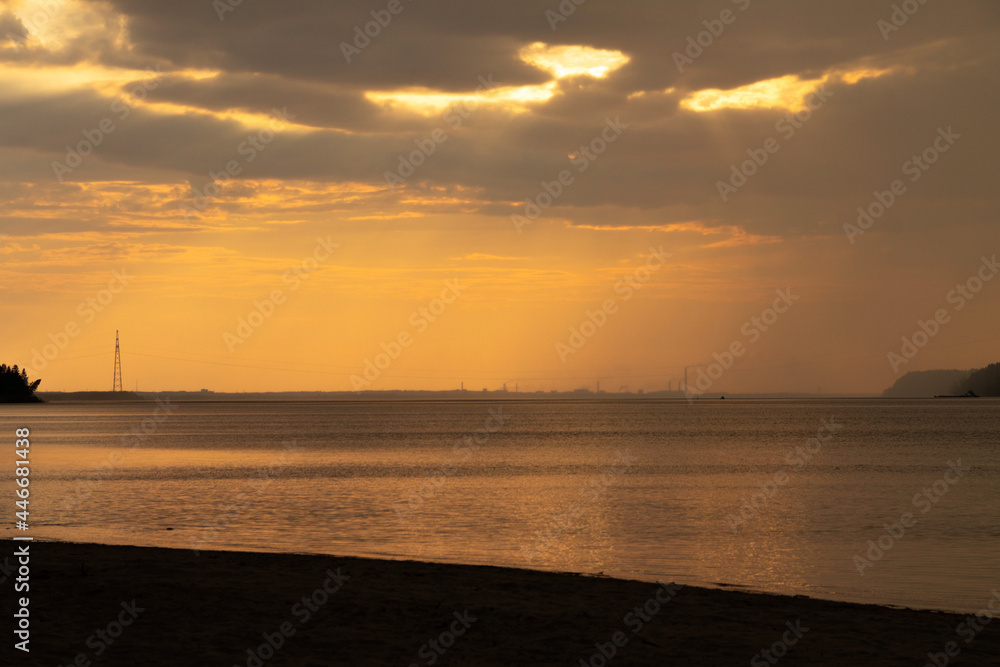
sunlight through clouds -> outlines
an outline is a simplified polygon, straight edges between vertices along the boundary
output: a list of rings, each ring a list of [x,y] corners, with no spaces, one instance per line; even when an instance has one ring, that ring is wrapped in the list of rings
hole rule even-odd
[[[545,102],[555,94],[555,82],[542,85],[514,87],[500,87],[476,93],[445,93],[428,89],[412,89],[400,91],[371,91],[364,93],[367,99],[390,110],[407,110],[422,114],[436,114],[456,105],[471,107],[482,104],[503,107],[515,112],[526,111],[529,104]]]
[[[822,83],[822,79],[810,80],[803,80],[793,74],[782,77],[763,81],[729,90],[709,89],[698,91],[680,102],[680,106],[693,111],[702,112],[724,109],[778,108],[793,110],[800,108],[806,95]]]
[[[544,377],[562,368],[548,341],[613,287],[617,271],[650,245],[675,253],[676,269],[662,272],[617,324],[578,358],[581,374],[634,367],[644,354],[680,367],[712,352],[708,333],[732,327],[772,285],[810,285],[817,310],[846,325],[793,332],[811,346],[842,346],[848,325],[868,316],[841,307],[858,288],[902,303],[936,291],[935,282],[913,283],[909,266],[932,255],[952,269],[995,239],[989,156],[996,155],[992,95],[999,47],[986,10],[920,15],[886,42],[875,25],[831,3],[791,3],[780,11],[752,10],[692,66],[679,71],[669,55],[721,11],[712,2],[583,4],[557,31],[516,3],[416,3],[386,24],[360,57],[346,63],[338,42],[389,12],[389,2],[218,2],[234,9],[219,15],[211,0],[159,3],[136,0],[0,0],[0,281],[5,291],[0,321],[25,323],[3,339],[14,355],[32,351],[117,264],[136,264],[135,302],[105,321],[135,337],[160,329],[194,350],[204,343],[190,321],[227,331],[263,288],[330,234],[351,271],[327,269],[304,284],[283,320],[252,341],[262,356],[283,353],[282,342],[296,336],[296,355],[371,355],[370,344],[412,310],[405,301],[456,275],[475,287],[411,363],[428,366],[440,355],[452,366],[495,372],[528,363]],[[899,177],[907,189],[857,252],[899,263],[899,280],[876,263],[850,262],[851,243],[840,236]],[[964,142],[912,185],[903,164],[949,126]],[[873,391],[882,387],[879,364],[817,368],[827,387]],[[85,389],[89,371],[52,363],[45,385]],[[518,234],[511,214],[535,201],[541,215],[529,233]],[[798,134],[811,103],[834,95],[828,111]],[[288,390],[326,386],[275,376],[275,386]],[[213,387],[217,376],[194,369],[191,382]],[[973,346],[959,361],[971,368],[984,348]],[[799,353],[806,344],[789,340],[774,345]],[[774,383],[801,389],[793,376]],[[995,326],[996,316],[967,326]],[[482,348],[499,352],[480,362]]]
[[[872,69],[862,68],[853,70],[833,72],[823,77],[814,79],[803,79],[796,75],[790,75],[766,80],[728,90],[706,89],[692,93],[679,103],[681,107],[696,112],[705,112],[723,109],[782,109],[790,111],[798,111],[806,108],[805,97],[822,85],[838,79],[849,85],[854,85],[865,79],[878,78],[901,71],[899,68]]]
[[[566,45],[552,46],[539,41],[521,49],[519,56],[523,61],[553,74],[557,79],[584,75],[596,78],[602,78],[628,63],[631,59],[619,51],[594,49],[586,46],[572,46]]]
[[[0,3],[0,12],[9,11],[19,20],[26,33],[24,40],[18,39],[21,35],[15,35],[13,49],[24,47],[31,50],[41,50],[56,52],[67,48],[72,42],[91,36],[114,42],[119,46],[124,46],[127,39],[127,30],[123,17],[110,15],[109,8],[78,0],[21,0],[12,2]],[[11,35],[0,35],[7,39]]]
[[[445,93],[425,88],[394,91],[367,91],[364,96],[369,100],[392,110],[398,109],[412,111],[423,114],[437,114],[457,104],[469,106],[484,104],[504,108],[515,113],[526,111],[530,105],[549,101],[555,94],[559,79],[576,76],[586,76],[601,79],[630,61],[629,57],[619,51],[599,50],[584,46],[550,46],[539,41],[521,49],[518,55],[521,60],[552,74],[556,79],[541,85],[513,86],[480,86],[479,91],[472,93]]]

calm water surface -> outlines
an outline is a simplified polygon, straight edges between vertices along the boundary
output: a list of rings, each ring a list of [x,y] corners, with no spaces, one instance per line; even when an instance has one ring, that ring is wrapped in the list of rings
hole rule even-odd
[[[0,421],[12,447],[16,426],[32,430],[31,534],[37,538],[190,548],[291,551],[516,566],[698,584],[725,584],[758,590],[864,602],[967,611],[983,608],[1000,580],[1000,400],[919,401],[857,400],[773,401],[563,401],[174,403],[169,416],[147,403],[0,406]],[[896,539],[882,535],[907,512],[917,521]],[[884,549],[859,575],[858,562],[881,537]],[[13,496],[13,477],[6,466],[0,481],[5,499]],[[809,442],[825,424],[834,424],[821,441]],[[948,467],[958,463],[969,468],[960,476]],[[745,501],[742,524],[732,525]],[[766,495],[760,487],[778,476]]]

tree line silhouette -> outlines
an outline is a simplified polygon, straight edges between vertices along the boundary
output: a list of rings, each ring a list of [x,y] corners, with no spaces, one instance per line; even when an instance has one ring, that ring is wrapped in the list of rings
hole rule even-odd
[[[958,383],[955,387],[956,393],[963,393],[970,390],[980,396],[987,397],[995,397],[1000,396],[1000,363],[993,363],[986,367],[973,372],[965,381]]]
[[[40,379],[30,382],[26,371],[15,365],[11,367],[0,363],[0,402],[7,403],[41,402],[41,399],[35,396],[35,391],[40,383]]]

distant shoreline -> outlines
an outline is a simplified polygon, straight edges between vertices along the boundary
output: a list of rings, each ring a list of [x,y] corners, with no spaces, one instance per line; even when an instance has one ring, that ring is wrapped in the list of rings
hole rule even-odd
[[[516,400],[524,401],[541,400],[585,400],[644,401],[658,400],[701,401],[716,401],[725,399],[742,400],[766,399],[839,400],[881,398],[878,394],[855,395],[833,395],[786,393],[762,394],[708,394],[688,399],[683,392],[669,391],[642,393],[590,392],[514,392],[494,391],[488,392],[456,391],[390,391],[336,392],[197,392],[175,391],[153,392],[40,392],[39,397],[48,402],[85,401],[103,401],[114,402],[168,400],[191,402],[314,401],[337,401],[352,402],[406,400],[428,400],[481,401]]]

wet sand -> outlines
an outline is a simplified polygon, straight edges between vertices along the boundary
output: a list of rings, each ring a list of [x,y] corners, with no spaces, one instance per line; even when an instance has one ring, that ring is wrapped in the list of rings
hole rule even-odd
[[[593,665],[904,665],[919,667],[928,663],[928,653],[944,655],[950,641],[960,652],[949,665],[1000,665],[1000,622],[987,625],[967,644],[968,632],[958,634],[966,616],[790,597],[501,568],[320,556],[179,550],[63,543],[30,543],[30,655],[13,649],[13,576],[3,582],[4,665],[248,666],[279,665]],[[4,540],[2,557],[14,562],[15,543]]]

